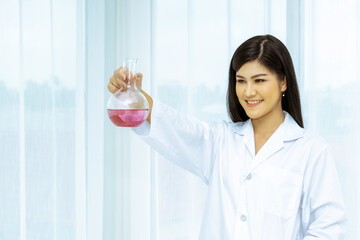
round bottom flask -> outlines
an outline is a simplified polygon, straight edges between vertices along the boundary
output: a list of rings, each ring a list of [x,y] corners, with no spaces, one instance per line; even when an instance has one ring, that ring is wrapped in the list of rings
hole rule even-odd
[[[120,89],[111,96],[108,102],[107,107],[107,111],[110,119],[116,126],[123,127],[136,127],[142,124],[146,119],[148,115],[149,111],[149,105],[145,97],[136,87],[134,76],[136,72],[137,59],[128,58],[123,62],[123,67],[124,73],[126,77],[126,89]]]

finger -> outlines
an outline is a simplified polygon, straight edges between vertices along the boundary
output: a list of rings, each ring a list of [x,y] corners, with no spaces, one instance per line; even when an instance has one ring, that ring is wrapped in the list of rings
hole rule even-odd
[[[126,90],[127,88],[126,84],[122,84],[120,88],[115,86],[110,83],[108,85],[110,85],[110,89],[112,89],[112,91],[110,92],[114,93],[120,90],[121,92],[122,90],[122,92]],[[109,90],[109,86],[108,87]]]
[[[127,80],[129,73],[130,73],[129,68],[125,67],[121,67],[121,70],[119,74],[121,74],[121,78],[124,78],[122,79]]]
[[[126,88],[126,82],[124,80],[117,78],[113,76],[113,77],[110,78],[110,82],[116,87],[120,89],[121,87]]]
[[[118,70],[117,68],[114,72],[113,76],[116,77],[120,78],[120,72],[122,71],[120,67]]]
[[[120,88],[120,84],[122,84],[120,82],[116,81],[116,77],[114,76],[111,77],[109,82],[113,85],[118,88]]]
[[[112,94],[119,90],[119,88],[117,88],[117,87],[110,83],[109,83],[107,87],[108,87],[109,92],[113,93]]]
[[[120,67],[120,68],[114,71],[114,75],[115,79],[120,79],[124,81],[126,80],[126,71],[123,70],[123,67]]]
[[[143,76],[143,74],[139,72],[136,74],[139,79],[142,80]]]

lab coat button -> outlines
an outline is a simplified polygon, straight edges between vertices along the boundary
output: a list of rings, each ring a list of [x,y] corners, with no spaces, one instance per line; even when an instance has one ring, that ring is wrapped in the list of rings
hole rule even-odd
[[[244,222],[248,219],[247,218],[245,215],[241,215],[240,219],[242,219],[240,220]]]
[[[252,178],[252,174],[250,173],[247,177],[246,179],[249,180]]]

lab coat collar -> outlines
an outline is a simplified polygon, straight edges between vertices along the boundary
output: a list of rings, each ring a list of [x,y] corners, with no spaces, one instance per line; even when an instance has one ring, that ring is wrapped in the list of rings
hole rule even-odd
[[[285,111],[283,111],[285,118],[284,122],[280,125],[278,129],[283,128],[282,133],[282,139],[285,143],[285,141],[290,141],[298,139],[303,137],[305,130],[299,126],[295,120],[294,120],[290,114]],[[251,120],[250,119],[244,122],[231,123],[231,126],[234,131],[238,134],[243,136],[248,135],[253,135],[253,128]]]
[[[280,150],[284,147],[284,142],[288,141],[292,141],[303,137],[305,132],[303,128],[301,128],[291,116],[291,115],[284,111],[285,119],[284,121],[273,134],[255,156],[255,145],[253,128],[252,123],[250,119],[245,122],[241,123],[234,123],[232,126],[236,133],[243,136],[243,140],[248,150],[252,156],[253,160],[245,176],[250,173],[258,166],[267,159]]]

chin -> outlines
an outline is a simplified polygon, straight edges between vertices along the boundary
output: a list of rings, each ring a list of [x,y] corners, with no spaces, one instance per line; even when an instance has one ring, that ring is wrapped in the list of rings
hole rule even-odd
[[[252,115],[248,115],[251,120],[257,120],[261,118],[263,116]]]
[[[256,113],[249,111],[245,111],[248,117],[251,119],[255,120],[260,118],[264,115],[260,113]]]

